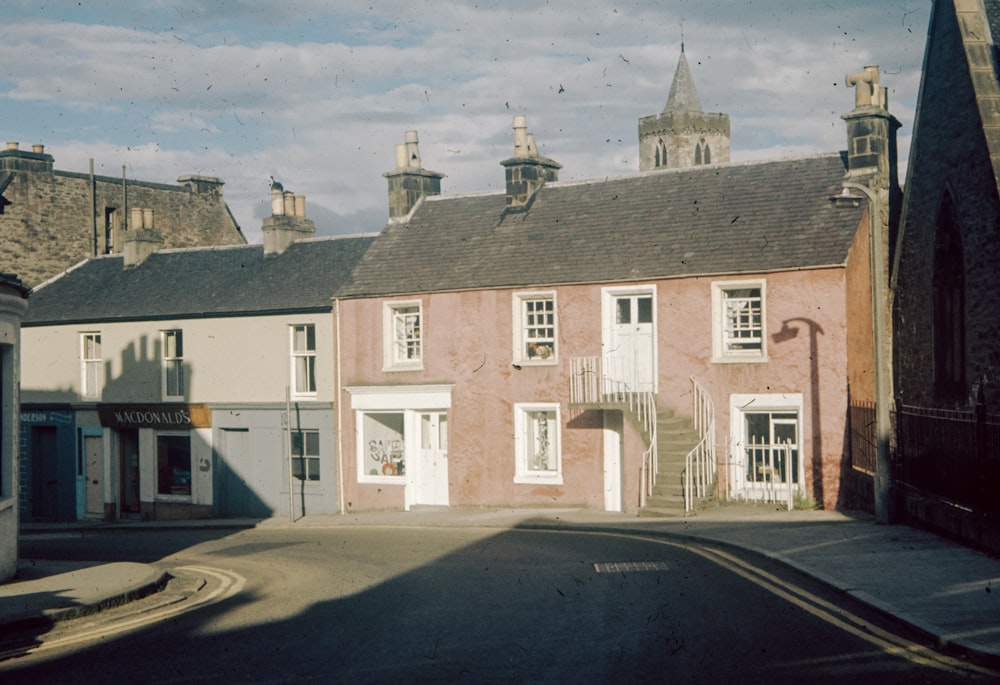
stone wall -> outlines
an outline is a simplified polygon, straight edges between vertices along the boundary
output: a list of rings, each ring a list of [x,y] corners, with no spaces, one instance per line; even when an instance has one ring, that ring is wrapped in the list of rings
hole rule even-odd
[[[95,254],[121,251],[125,213],[122,180],[104,176],[94,176],[94,200],[92,205],[90,174],[24,168],[17,151],[6,150],[0,166],[9,181],[2,195],[9,202],[0,218],[0,271],[17,273],[28,286],[35,286]],[[154,226],[164,235],[166,248],[242,244],[246,241],[223,199],[221,180],[193,176],[181,178],[179,186],[130,180],[126,181],[128,208],[143,207],[154,209]],[[113,228],[110,250],[107,243],[105,227],[108,222]]]

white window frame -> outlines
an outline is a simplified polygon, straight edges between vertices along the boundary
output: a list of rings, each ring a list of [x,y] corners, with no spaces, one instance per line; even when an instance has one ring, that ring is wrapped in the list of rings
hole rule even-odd
[[[407,385],[403,386],[351,386],[344,388],[351,396],[351,407],[355,415],[357,483],[407,484],[409,475],[370,474],[365,471],[365,451],[368,447],[364,433],[364,414],[402,414],[404,430],[402,444],[404,461],[413,459],[419,448],[419,417],[421,413],[434,412],[447,412],[452,406],[451,397],[454,385]]]
[[[424,334],[426,327],[423,310],[423,306],[421,300],[408,300],[388,302],[384,303],[383,314],[384,354],[384,371],[406,371],[423,369],[423,363],[425,348],[425,338]],[[413,338],[405,338],[405,343],[407,347],[415,341],[417,348],[417,355],[411,358],[399,354],[400,349],[397,338],[397,326],[402,326],[405,336],[406,322],[403,317],[411,316],[415,313],[407,310],[416,308],[417,325],[416,329],[417,333]]]
[[[316,366],[317,359],[316,342],[316,324],[308,324],[293,324],[289,326],[290,344],[290,389],[292,398],[313,398],[317,397]],[[305,372],[311,375],[311,387],[304,390],[299,390],[299,370],[298,366],[301,361],[306,367]],[[300,329],[305,335],[306,345],[305,349],[297,349],[297,333]],[[309,329],[312,330],[313,345],[311,350],[308,346]]]
[[[183,363],[183,329],[166,329],[160,331],[161,337],[161,383],[163,400],[170,400],[183,399],[185,395],[185,377]],[[171,374],[175,374],[177,386],[176,392],[170,393],[170,380]],[[174,351],[180,350],[179,354],[167,354],[171,347],[168,343],[169,338],[174,338],[175,342],[173,346]]]
[[[104,378],[102,337],[100,331],[86,331],[80,333],[81,386],[81,396],[85,399],[100,399],[103,390]],[[98,356],[88,356],[87,340],[96,340]],[[92,378],[90,371],[93,371]]]
[[[712,283],[712,327],[713,363],[758,363],[767,361],[767,304],[766,281],[762,279],[718,281]],[[727,300],[727,292],[741,289],[760,288],[760,350],[741,350],[732,348],[728,337]]]
[[[559,345],[558,308],[555,291],[514,293],[512,300],[513,320],[513,359],[517,364],[545,366],[557,365]],[[529,304],[537,302],[551,302],[551,321],[540,325],[538,321],[529,322],[529,318],[538,313],[529,313]],[[532,329],[551,328],[552,336],[540,336],[532,333]],[[534,344],[537,351],[533,356],[527,349],[529,344]]]
[[[804,440],[805,428],[803,424],[805,415],[803,397],[802,393],[775,393],[771,394],[730,394],[730,475],[729,479],[730,497],[738,499],[746,497],[745,450],[747,441],[745,413],[768,412],[783,412],[797,414],[798,468],[796,490],[801,493],[805,493],[805,465],[811,462],[811,456],[808,452],[808,441]]]
[[[291,471],[295,480],[306,485],[320,483],[322,479],[321,448],[321,432],[317,429],[303,429],[293,429],[290,441],[293,462]],[[309,452],[309,436],[315,436],[315,453]],[[301,453],[296,451],[296,435],[300,436]],[[295,461],[302,465],[302,472],[296,474]],[[313,470],[310,464],[315,464],[315,478],[311,478]]]
[[[515,471],[514,482],[520,484],[544,484],[563,485],[561,442],[561,420],[560,405],[556,403],[514,403]],[[550,413],[554,415],[547,425],[548,433],[547,437],[554,449],[555,469],[541,470],[529,468],[535,447],[530,432],[530,421],[536,413]]]

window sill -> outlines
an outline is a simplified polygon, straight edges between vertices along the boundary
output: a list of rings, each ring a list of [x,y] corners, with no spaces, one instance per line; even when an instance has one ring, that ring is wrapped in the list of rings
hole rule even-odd
[[[563,479],[560,473],[555,475],[534,476],[524,475],[519,475],[515,476],[514,481],[515,484],[535,485],[563,485]]]
[[[390,373],[400,372],[423,371],[424,367],[422,362],[409,365],[396,365],[383,367],[383,372]]]
[[[720,357],[716,356],[711,359],[711,363],[716,364],[762,364],[770,362],[768,356],[726,356]]]
[[[154,502],[175,503],[191,503],[193,499],[192,495],[177,495],[157,494],[154,498]]]
[[[550,358],[552,359],[538,360],[514,360],[513,364],[523,367],[551,367],[558,366],[559,362],[557,358]]]

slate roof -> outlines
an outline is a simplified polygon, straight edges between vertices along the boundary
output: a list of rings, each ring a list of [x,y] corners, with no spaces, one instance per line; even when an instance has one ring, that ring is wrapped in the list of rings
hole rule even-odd
[[[663,112],[683,111],[703,112],[702,107],[684,51],[682,43],[680,55],[666,103]]]
[[[796,159],[664,170],[589,182],[543,185],[527,212],[504,215],[505,194],[426,197],[406,223],[391,223],[379,235],[339,294],[343,298],[485,288],[621,282],[699,275],[754,273],[844,265],[864,208],[830,201],[841,191],[846,166],[840,153]]]
[[[331,298],[373,239],[373,235],[304,240],[290,245],[284,253],[265,256],[262,245],[250,245],[162,250],[151,255],[137,267],[125,269],[120,255],[98,257],[85,261],[33,290],[24,326],[90,322],[167,319],[270,314],[294,311],[327,311],[331,309]]]

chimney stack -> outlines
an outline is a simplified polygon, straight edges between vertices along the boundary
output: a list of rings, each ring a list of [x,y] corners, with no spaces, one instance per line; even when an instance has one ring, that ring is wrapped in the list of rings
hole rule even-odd
[[[270,189],[272,215],[263,219],[262,227],[264,251],[265,255],[283,253],[293,242],[313,237],[315,233],[315,224],[305,216],[305,195],[296,195],[290,191],[284,190],[283,186],[272,178]]]
[[[557,181],[559,169],[563,167],[553,160],[539,155],[535,142],[534,135],[527,131],[526,118],[522,115],[515,115],[513,120],[514,140],[514,156],[501,162],[505,168],[506,186],[506,204],[505,211],[525,211],[530,205],[536,193],[545,183]]]
[[[418,133],[412,130],[405,133],[405,143],[395,145],[396,168],[383,174],[387,180],[388,188],[389,216],[391,221],[406,218],[422,197],[440,195],[442,174],[423,169],[418,148]]]
[[[848,165],[847,175],[852,181],[867,181],[875,177],[876,184],[884,188],[898,186],[896,132],[901,124],[887,109],[887,89],[879,85],[880,74],[878,65],[866,65],[862,71],[846,75],[845,85],[855,88],[855,109],[842,116],[847,125],[848,147],[847,151]]]
[[[153,209],[133,207],[130,211],[130,228],[125,234],[123,254],[124,268],[132,268],[141,264],[153,253],[163,248],[165,242],[163,236],[153,225]]]

